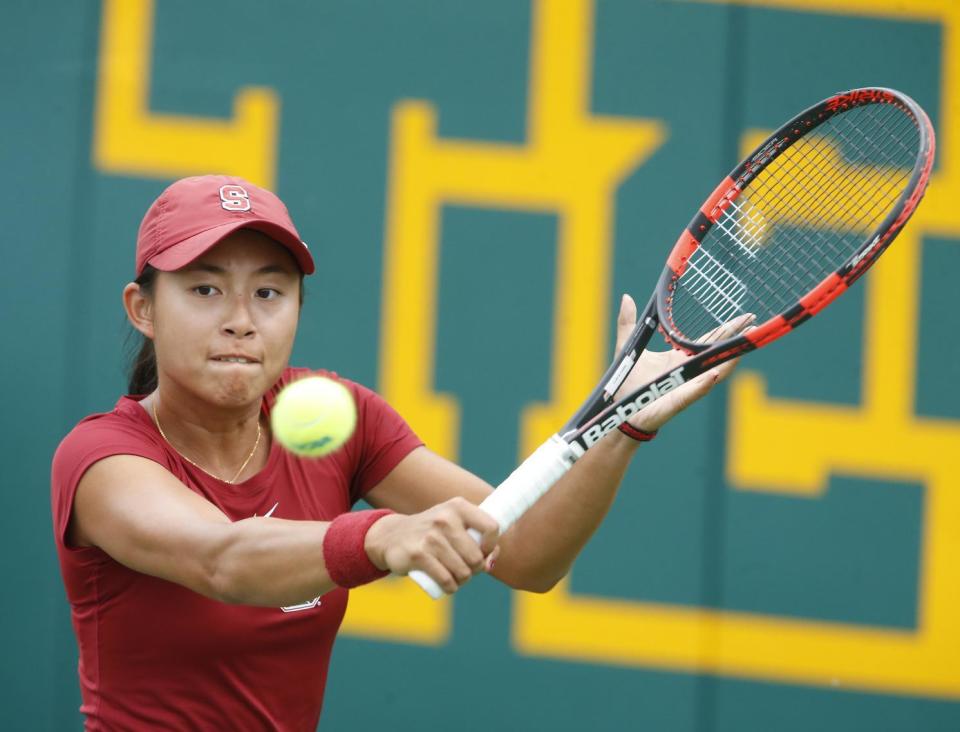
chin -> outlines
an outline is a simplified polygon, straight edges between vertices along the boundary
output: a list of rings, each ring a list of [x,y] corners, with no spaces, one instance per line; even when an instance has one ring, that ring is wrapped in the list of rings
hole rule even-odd
[[[236,407],[245,405],[257,400],[270,388],[262,377],[245,377],[232,375],[218,378],[212,391],[214,395],[214,400],[218,405],[226,407]]]

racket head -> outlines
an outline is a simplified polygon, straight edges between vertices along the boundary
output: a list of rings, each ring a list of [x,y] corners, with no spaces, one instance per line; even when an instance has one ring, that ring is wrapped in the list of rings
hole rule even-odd
[[[672,345],[692,354],[711,349],[711,361],[719,362],[774,341],[822,310],[866,271],[894,239],[915,210],[927,186],[934,159],[935,133],[927,115],[915,101],[895,90],[877,87],[856,89],[834,95],[800,113],[768,137],[717,186],[677,240],[658,282],[656,300],[661,332]]]

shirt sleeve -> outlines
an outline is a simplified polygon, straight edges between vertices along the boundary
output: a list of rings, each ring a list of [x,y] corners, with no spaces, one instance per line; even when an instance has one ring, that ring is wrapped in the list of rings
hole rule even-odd
[[[380,396],[362,385],[352,384],[357,401],[358,413],[358,430],[361,442],[357,469],[352,482],[351,499],[356,502],[385,478],[403,458],[416,448],[424,444],[402,417]]]
[[[124,424],[122,419],[112,413],[89,418],[76,426],[60,444],[54,455],[51,468],[51,503],[55,537],[58,544],[66,547],[65,537],[78,484],[85,473],[95,462],[113,455],[124,454],[146,457],[168,468],[166,456],[162,448],[133,426]]]

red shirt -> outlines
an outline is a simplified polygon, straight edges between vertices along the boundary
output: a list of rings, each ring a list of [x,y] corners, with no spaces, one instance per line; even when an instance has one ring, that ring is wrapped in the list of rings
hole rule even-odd
[[[243,483],[232,485],[208,475],[183,459],[161,436],[137,397],[121,397],[112,412],[90,416],[80,422],[60,444],[52,464],[52,506],[56,543],[79,649],[79,675],[87,730],[195,729],[278,730],[315,730],[319,718],[331,649],[347,605],[347,591],[339,588],[291,608],[266,608],[226,604],[207,598],[177,584],[131,570],[97,548],[66,546],[65,537],[77,484],[92,463],[114,454],[138,455],[155,461],[234,520],[269,515],[280,518],[329,521],[343,512],[379,482],[412,450],[422,444],[402,418],[377,395],[360,385],[342,380],[353,392],[359,410],[356,432],[341,449],[321,459],[300,459],[273,443],[265,468]],[[280,386],[311,371],[289,368],[263,401],[263,412],[268,415]]]

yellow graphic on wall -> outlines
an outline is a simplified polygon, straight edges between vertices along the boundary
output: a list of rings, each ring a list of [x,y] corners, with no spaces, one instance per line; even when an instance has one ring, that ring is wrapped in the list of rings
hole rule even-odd
[[[815,10],[932,21],[942,24],[944,44],[941,94],[944,126],[939,131],[940,169],[914,219],[864,283],[866,291],[862,405],[854,408],[769,397],[762,377],[744,367],[731,386],[728,428],[727,482],[741,490],[774,490],[815,497],[825,490],[831,473],[921,482],[926,490],[916,631],[906,631],[765,615],[573,595],[566,584],[546,596],[517,595],[514,634],[519,649],[535,655],[702,672],[882,691],[960,698],[960,584],[956,580],[956,567],[960,566],[960,497],[956,477],[960,472],[960,426],[954,421],[917,417],[914,413],[917,305],[922,236],[960,234],[955,204],[960,191],[960,85],[960,7],[948,0],[921,2],[838,0],[766,0],[743,3],[802,11]],[[778,449],[778,435],[788,435],[797,452],[791,455]]]
[[[831,472],[922,481],[928,490],[917,632],[574,595],[565,583],[546,596],[516,595],[513,639],[520,650],[536,655],[847,686],[951,696],[960,694],[960,673],[952,670],[949,658],[960,646],[960,602],[945,570],[958,560],[959,500],[950,498],[947,480],[957,467],[944,457],[960,435],[955,424],[912,417],[915,346],[915,317],[920,238],[923,233],[950,230],[950,173],[958,168],[944,156],[941,171],[917,217],[868,282],[863,407],[845,408],[769,399],[759,376],[745,373],[732,386],[728,467],[731,484],[741,488],[822,491]],[[393,127],[382,355],[383,391],[442,454],[455,459],[459,417],[455,400],[432,391],[439,206],[445,203],[557,211],[561,220],[555,311],[551,403],[530,408],[523,416],[521,453],[525,454],[561,424],[601,371],[605,350],[602,328],[610,272],[585,268],[609,253],[611,185],[629,171],[622,158],[596,181],[570,181],[573,200],[537,184],[545,181],[567,183],[561,172],[599,170],[599,166],[580,166],[569,142],[559,150],[561,171],[547,178],[519,168],[516,149],[436,139],[432,107],[412,102],[397,106]],[[592,4],[536,2],[530,94],[528,161],[551,139],[577,129],[570,119],[589,120],[586,106],[559,105],[542,129],[543,111],[567,95],[582,102],[589,77]],[[449,632],[449,604],[430,604],[413,585],[399,581],[366,589],[363,620],[352,628],[365,634],[388,635],[392,622],[376,609],[400,601],[405,624],[420,626],[406,639],[439,640]],[[810,456],[795,464],[775,451],[774,434],[811,435]],[[629,165],[638,166],[665,134],[657,124],[639,127]],[[567,268],[581,241],[602,245],[577,271]],[[952,102],[947,89],[956,69],[956,45],[947,48],[943,99]],[[941,3],[924,9],[945,25],[955,21],[956,12]],[[951,130],[941,132],[941,149],[953,150]],[[588,356],[575,351],[568,334],[575,333]],[[604,213],[590,223],[577,209]],[[865,10],[865,4],[845,3],[847,11]],[[574,220],[597,227],[572,229]]]
[[[181,115],[157,114],[149,110],[149,98],[154,10],[153,0],[103,0],[100,51],[98,63],[93,154],[96,169],[115,174],[147,177],[174,178],[217,171],[240,176],[267,188],[274,188],[280,101],[272,89],[260,87],[243,87],[235,94],[233,119],[221,120]]]
[[[521,418],[522,452],[526,456],[576,408],[609,357],[606,341],[614,199],[618,184],[666,140],[665,126],[656,121],[600,117],[589,112],[593,28],[590,3],[583,0],[534,3],[526,143],[519,146],[437,138],[435,109],[427,102],[408,101],[397,105],[393,111],[383,299],[380,391],[406,418],[430,447],[451,460],[457,460],[460,417],[457,401],[433,388],[441,208],[445,204],[556,213],[558,220],[558,248],[552,343],[551,403],[529,407]],[[433,603],[412,581],[397,579],[373,584],[353,593],[344,628],[362,635],[439,643],[449,635],[450,602]]]

